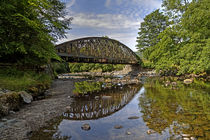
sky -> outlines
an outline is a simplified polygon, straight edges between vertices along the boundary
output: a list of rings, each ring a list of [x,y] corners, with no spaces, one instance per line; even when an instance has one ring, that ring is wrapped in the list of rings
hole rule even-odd
[[[66,35],[68,37],[58,41],[57,44],[71,40],[86,37],[98,37],[107,36],[113,39],[115,39],[126,45],[134,51],[136,51],[136,39],[138,35],[140,24],[145,16],[155,10],[161,7],[161,0],[60,0],[66,3],[66,10],[68,13],[67,17],[74,17],[70,26],[72,29],[68,31]]]

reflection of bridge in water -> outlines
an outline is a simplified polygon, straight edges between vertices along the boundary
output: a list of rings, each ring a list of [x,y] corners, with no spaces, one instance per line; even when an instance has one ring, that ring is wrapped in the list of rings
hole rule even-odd
[[[89,97],[90,98],[76,99],[70,104],[70,108],[64,113],[63,112],[63,117],[72,120],[89,120],[102,118],[110,115],[120,110],[127,104],[132,100],[136,93],[140,90],[140,86],[138,85],[133,85],[122,89],[116,88],[118,89],[111,90],[104,92],[100,93],[99,98]]]

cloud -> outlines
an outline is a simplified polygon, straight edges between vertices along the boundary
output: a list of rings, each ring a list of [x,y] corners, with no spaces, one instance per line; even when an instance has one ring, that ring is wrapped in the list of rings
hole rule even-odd
[[[150,9],[160,8],[161,4],[161,0],[106,0],[105,5],[106,7],[110,7],[110,5],[115,5],[115,4],[119,6],[126,5],[131,5],[138,6]]]
[[[120,14],[95,14],[77,13],[79,14],[74,14],[74,19],[72,22],[72,24],[78,26],[94,28],[111,29],[115,29],[115,30],[119,29],[121,30],[126,29],[130,29],[137,28],[139,25],[139,21],[135,20],[137,19],[132,19],[124,15]]]
[[[76,0],[71,0],[67,3],[66,4],[66,8],[70,8],[71,7],[75,4]]]
[[[107,7],[109,7],[111,3],[111,0],[106,0],[105,5]]]
[[[132,4],[136,5],[136,4],[140,5],[145,6],[145,8],[153,9],[156,8],[160,8],[161,6],[161,0],[130,0]]]

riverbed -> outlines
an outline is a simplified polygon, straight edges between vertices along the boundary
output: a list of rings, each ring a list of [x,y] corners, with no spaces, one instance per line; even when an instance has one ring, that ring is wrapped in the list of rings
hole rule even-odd
[[[122,87],[117,87],[87,96],[78,98],[74,97],[71,103],[69,103],[65,111],[62,112],[61,115],[55,118],[44,127],[35,132],[31,138],[31,140],[46,139],[93,140],[137,140],[141,139],[142,140],[187,139],[192,140],[199,139],[210,139],[210,98],[208,90],[200,88],[193,88],[192,86],[180,85],[176,84],[176,88],[166,87],[156,79],[148,78],[140,84],[130,85]]]

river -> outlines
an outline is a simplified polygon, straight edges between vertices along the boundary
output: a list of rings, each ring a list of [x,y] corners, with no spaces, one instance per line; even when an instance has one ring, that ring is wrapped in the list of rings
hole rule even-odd
[[[164,83],[154,78],[149,78],[142,83],[143,84],[129,85],[123,87],[119,86],[111,89],[101,91],[98,93],[94,93],[88,96],[78,97],[75,96],[66,108],[66,110],[60,116],[53,119],[44,127],[33,133],[31,140],[47,139],[64,140],[133,140],[161,140],[172,139],[205,140],[210,139],[210,100],[209,85],[199,81],[195,81],[192,85],[185,85],[178,81],[174,86],[165,87]],[[85,125],[89,126],[85,131],[82,127]]]

